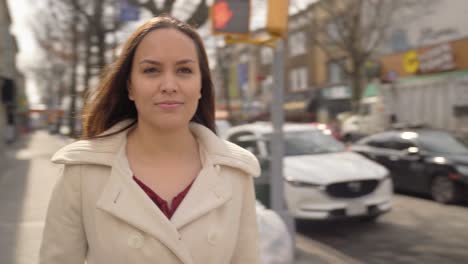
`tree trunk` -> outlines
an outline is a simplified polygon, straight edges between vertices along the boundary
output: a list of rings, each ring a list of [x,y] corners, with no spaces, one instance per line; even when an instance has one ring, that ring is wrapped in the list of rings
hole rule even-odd
[[[91,74],[91,48],[92,44],[91,43],[92,30],[91,27],[93,26],[88,24],[85,34],[85,70],[83,79],[84,89],[82,95],[82,96],[84,100],[88,95],[89,91],[90,80]]]
[[[362,87],[363,81],[362,79],[363,75],[362,64],[360,61],[356,60],[353,62],[352,77],[352,110],[355,114],[358,110],[359,104],[359,102],[362,96],[362,91],[363,91]]]
[[[77,85],[78,51],[78,36],[77,21],[79,20],[78,11],[73,10],[73,21],[71,22],[72,44],[72,57],[71,66],[72,70],[71,73],[70,96],[70,101],[69,116],[68,123],[70,131],[69,136],[72,137],[76,137],[75,125],[76,119],[76,113]]]
[[[95,26],[95,35],[97,39],[97,50],[98,54],[97,55],[98,59],[97,62],[99,69],[99,73],[101,73],[106,64],[105,57],[106,47],[105,42],[105,38],[106,34],[104,29],[103,26],[103,9],[104,1],[102,0],[96,0],[95,3],[95,20],[94,18]]]

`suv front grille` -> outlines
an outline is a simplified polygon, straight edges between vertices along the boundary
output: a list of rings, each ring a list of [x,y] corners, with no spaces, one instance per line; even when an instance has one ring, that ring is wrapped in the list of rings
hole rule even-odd
[[[326,192],[330,195],[334,197],[341,198],[355,198],[363,196],[371,193],[375,190],[379,183],[379,180],[362,180],[360,181],[356,181],[346,182],[331,184],[326,187]]]

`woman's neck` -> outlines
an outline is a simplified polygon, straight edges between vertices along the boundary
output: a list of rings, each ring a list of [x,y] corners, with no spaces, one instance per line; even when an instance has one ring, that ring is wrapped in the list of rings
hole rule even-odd
[[[136,127],[129,136],[128,140],[136,146],[139,152],[149,157],[166,159],[172,157],[183,157],[188,154],[191,155],[198,152],[198,146],[195,138],[189,129],[189,126],[178,128],[180,129],[165,130],[147,126],[144,124],[137,123]]]

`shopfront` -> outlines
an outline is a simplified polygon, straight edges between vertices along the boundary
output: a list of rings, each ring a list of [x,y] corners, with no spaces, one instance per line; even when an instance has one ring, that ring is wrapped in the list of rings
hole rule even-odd
[[[458,40],[420,48],[409,50],[405,52],[390,55],[382,57],[380,61],[382,66],[381,79],[385,81],[393,81],[406,77],[417,76],[468,69],[468,38]]]

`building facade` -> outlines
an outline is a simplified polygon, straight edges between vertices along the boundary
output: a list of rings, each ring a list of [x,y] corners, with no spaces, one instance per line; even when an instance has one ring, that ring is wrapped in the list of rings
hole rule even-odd
[[[1,92],[0,115],[0,131],[2,144],[6,141],[7,143],[13,141],[16,134],[16,122],[18,114],[17,110],[18,104],[25,100],[24,87],[24,79],[23,75],[19,73],[16,67],[16,55],[18,51],[17,43],[15,37],[10,33],[10,28],[12,21],[6,0],[0,0],[0,84]]]

